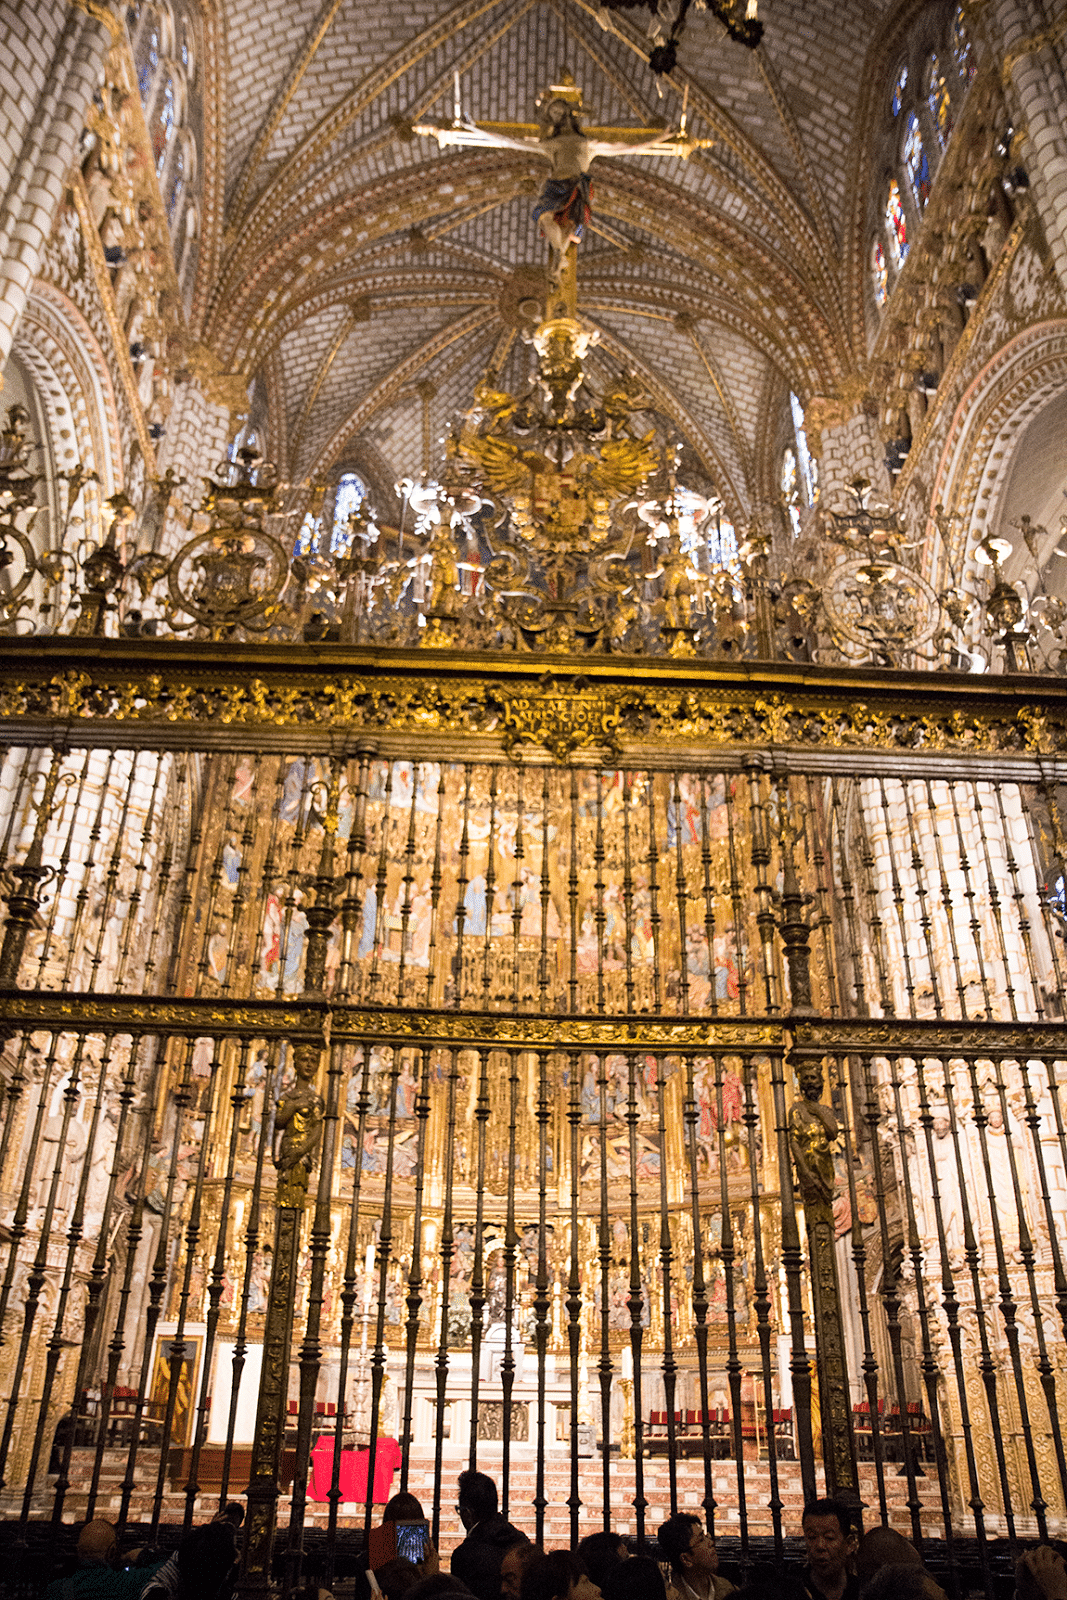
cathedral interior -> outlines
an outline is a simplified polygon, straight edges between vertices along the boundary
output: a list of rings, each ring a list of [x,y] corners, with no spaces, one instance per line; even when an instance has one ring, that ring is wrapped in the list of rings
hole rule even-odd
[[[1067,324],[1067,9],[1047,0],[650,0],[287,0],[0,0],[0,1528],[22,1540],[97,1516],[150,1533],[246,1505],[242,1584],[266,1595],[281,1547],[293,1583],[308,1539],[333,1556],[397,1488],[419,1494],[447,1552],[456,1474],[473,1465],[497,1479],[506,1515],[541,1543],[616,1528],[642,1542],[672,1510],[693,1508],[741,1552],[783,1554],[805,1502],[829,1492],[934,1551],[949,1592],[994,1595],[992,1545],[1067,1533]]]

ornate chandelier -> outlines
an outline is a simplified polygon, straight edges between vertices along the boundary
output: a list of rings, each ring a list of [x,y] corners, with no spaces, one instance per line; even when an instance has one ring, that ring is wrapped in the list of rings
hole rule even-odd
[[[649,65],[656,75],[670,75],[677,63],[677,42],[683,30],[694,0],[601,0],[601,15],[644,8],[653,14],[652,34],[657,41],[650,53]],[[757,15],[758,0],[695,0],[695,9],[702,10],[708,9],[725,27],[730,38],[753,50],[762,40],[763,26]]]

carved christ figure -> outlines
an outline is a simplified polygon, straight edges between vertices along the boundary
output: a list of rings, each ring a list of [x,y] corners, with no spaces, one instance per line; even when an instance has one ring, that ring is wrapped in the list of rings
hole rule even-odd
[[[558,284],[568,249],[582,239],[583,228],[590,221],[591,189],[589,170],[596,157],[610,155],[667,154],[686,159],[695,149],[708,147],[712,141],[687,136],[683,122],[678,130],[625,127],[581,127],[581,96],[567,73],[563,81],[539,96],[540,121],[532,124],[520,123],[475,122],[460,115],[457,96],[456,115],[450,124],[416,123],[414,133],[435,137],[441,147],[449,145],[511,149],[545,158],[552,168],[532,212],[552,250],[551,277]]]

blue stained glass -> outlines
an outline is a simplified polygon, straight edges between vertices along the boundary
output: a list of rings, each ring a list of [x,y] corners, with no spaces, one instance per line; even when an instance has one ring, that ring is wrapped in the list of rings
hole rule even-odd
[[[149,29],[144,43],[142,56],[138,70],[138,79],[140,95],[143,103],[147,102],[159,63],[160,43],[158,28],[154,26]]]
[[[880,241],[875,239],[871,253],[871,267],[875,300],[880,308],[885,303],[888,292],[888,272],[884,249]]]
[[[347,551],[351,543],[348,527],[348,518],[359,510],[367,494],[366,484],[354,473],[345,473],[339,478],[335,498],[330,543],[330,552],[340,554]]]
[[[898,116],[902,107],[904,94],[908,80],[908,70],[907,65],[903,65],[897,75],[891,97],[891,109],[894,117]]]
[[[928,79],[928,104],[940,146],[944,148],[952,131],[954,120],[951,97],[945,75],[938,58],[935,53],[930,59]]]
[[[954,63],[958,74],[964,81],[964,85],[969,85],[977,69],[973,49],[961,6],[955,13],[952,34],[952,51]]]
[[[169,143],[174,130],[176,118],[176,110],[173,80],[168,77],[163,92],[153,128],[152,139],[157,175],[161,177],[166,160]]]
[[[901,266],[907,255],[909,246],[906,221],[898,187],[895,179],[890,180],[884,218],[892,255],[897,266]]]
[[[922,139],[918,119],[913,112],[908,119],[903,150],[904,161],[907,168],[916,204],[920,211],[924,210],[930,194],[930,169]]]
[[[184,186],[184,149],[179,147],[176,154],[170,191],[167,207],[168,222],[173,225]]]

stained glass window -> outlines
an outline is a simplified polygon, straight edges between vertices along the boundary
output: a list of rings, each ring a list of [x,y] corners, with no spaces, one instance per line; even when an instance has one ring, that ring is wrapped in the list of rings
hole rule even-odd
[[[351,542],[348,526],[348,518],[359,510],[367,494],[366,484],[354,473],[349,472],[342,475],[338,482],[334,504],[330,548],[332,553],[342,553],[347,550]]]
[[[953,23],[952,36],[952,54],[957,73],[963,80],[965,85],[969,85],[976,71],[973,49],[961,6],[956,11]]]
[[[168,76],[161,95],[158,110],[154,119],[152,133],[153,153],[155,160],[157,176],[162,175],[170,140],[174,130],[176,119],[176,106],[173,80]]]
[[[891,97],[891,109],[894,117],[899,115],[903,102],[903,98],[908,79],[908,70],[907,65],[902,65],[897,75]]]
[[[803,407],[798,397],[790,392],[790,404],[795,436],[798,468],[804,503],[810,506],[816,502],[817,470],[808,448]]]
[[[908,118],[903,149],[903,158],[909,177],[916,204],[920,212],[924,210],[929,197],[930,187],[930,171],[917,116],[913,112]]]
[[[884,249],[880,241],[875,239],[872,247],[871,256],[871,268],[874,293],[876,304],[880,307],[885,303],[888,292],[888,272]]]
[[[889,240],[891,255],[896,266],[900,266],[906,258],[908,251],[907,227],[898,185],[895,179],[890,179],[884,218]]]
[[[167,205],[168,222],[173,225],[180,202],[184,186],[185,164],[185,150],[180,144],[175,157],[172,172],[170,190]]]
[[[160,35],[158,26],[154,21],[146,30],[140,53],[138,68],[138,83],[142,102],[146,103],[149,97],[160,57]]]
[[[794,535],[799,534],[801,525],[799,506],[799,478],[796,454],[790,446],[783,452],[780,484],[783,503],[789,516]]]
[[[954,120],[950,94],[944,71],[937,55],[933,54],[930,59],[928,74],[928,103],[940,146],[944,148],[952,131]]]

